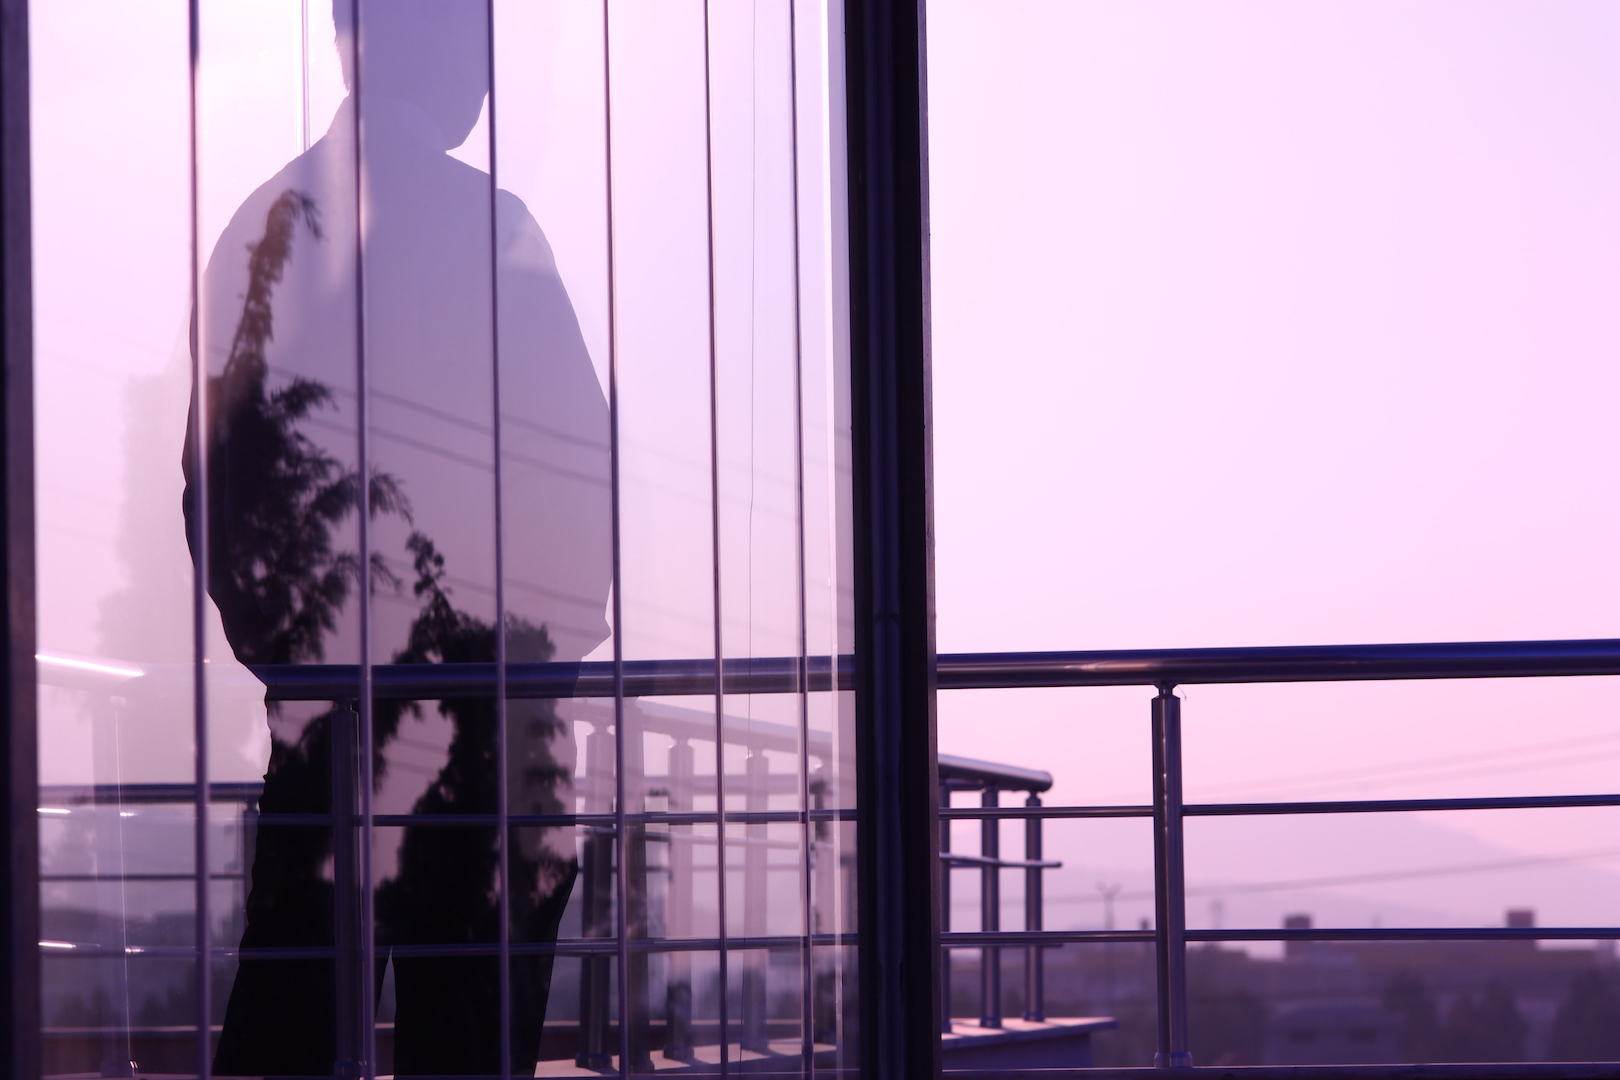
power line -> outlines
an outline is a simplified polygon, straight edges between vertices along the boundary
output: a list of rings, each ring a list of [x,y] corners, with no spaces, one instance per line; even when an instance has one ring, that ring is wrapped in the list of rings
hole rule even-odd
[[[1344,781],[1334,784],[1291,784],[1251,789],[1249,798],[1257,794],[1269,797],[1303,792],[1315,794],[1343,791],[1366,791],[1419,783],[1429,784],[1441,781],[1458,780],[1498,775],[1527,773],[1613,760],[1620,756],[1620,749],[1603,752],[1591,752],[1568,754],[1540,760],[1521,760],[1495,765],[1442,769],[1421,773],[1410,772],[1405,775],[1358,781]]]
[[[1356,884],[1361,884],[1474,874],[1542,866],[1565,865],[1620,857],[1620,846],[1555,856],[1526,857],[1419,870],[1396,871],[1229,885],[1188,886],[1184,892],[1190,896],[1224,896]],[[1045,898],[1046,904],[1080,904],[1101,902],[1099,897],[1084,894]],[[1118,900],[1142,900],[1155,898],[1152,890],[1117,894]]]
[[[1391,777],[1401,774],[1426,773],[1445,768],[1511,759],[1521,760],[1526,756],[1540,756],[1548,753],[1620,741],[1620,731],[1594,736],[1557,740],[1507,747],[1496,750],[1412,760],[1408,762],[1293,775],[1280,786],[1274,781],[1258,781],[1218,786],[1209,790],[1229,796],[1257,791],[1290,790],[1337,782],[1342,785],[1364,778],[1370,779]]]
[[[1524,772],[1579,763],[1609,760],[1620,755],[1620,748],[1600,754],[1565,755],[1548,760],[1526,762],[1525,758],[1620,741],[1620,732],[1513,746],[1496,750],[1413,760],[1406,762],[1300,774],[1273,780],[1257,780],[1197,789],[1201,798],[1234,799],[1351,787],[1362,789],[1391,786],[1430,779],[1459,779],[1510,772]],[[1457,772],[1457,767],[1508,760],[1510,765]],[[1098,795],[1093,802],[1130,802],[1129,796],[1110,798]]]

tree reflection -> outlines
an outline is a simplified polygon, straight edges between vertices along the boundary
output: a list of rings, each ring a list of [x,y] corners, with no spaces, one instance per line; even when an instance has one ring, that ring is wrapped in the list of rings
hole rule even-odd
[[[359,508],[360,478],[300,429],[320,411],[337,407],[329,387],[305,377],[271,390],[266,349],[273,336],[272,294],[285,271],[300,224],[317,243],[322,235],[315,201],[290,189],[272,202],[262,239],[252,245],[242,314],[224,370],[206,381],[205,423],[208,585],[234,653],[245,664],[318,663],[361,577],[359,556],[338,543],[340,531]],[[491,827],[413,826],[405,831],[398,874],[377,888],[378,947],[399,945],[492,943],[499,940],[499,835]],[[241,961],[226,1012],[215,1068],[223,1074],[319,1074],[329,1072],[334,1058],[335,970],[331,959],[255,959]],[[396,959],[399,1000],[396,1052],[403,1073],[495,1072],[499,1064],[500,988],[497,957]],[[333,836],[329,828],[269,823],[258,830],[242,949],[331,947],[334,942]],[[454,606],[443,554],[419,528],[408,539],[418,609],[395,664],[488,663],[497,659],[497,627]],[[412,809],[417,815],[495,814],[498,810],[497,702],[486,696],[444,699],[436,706],[453,728],[446,761]],[[292,742],[274,734],[260,811],[265,814],[331,814],[333,730],[352,706],[344,701],[311,719]],[[527,941],[554,941],[578,866],[541,843],[531,830],[514,830],[510,859],[512,936]],[[511,703],[511,780],[533,813],[564,813],[557,789],[570,775],[549,750],[561,727],[552,701]],[[553,966],[550,955],[518,957],[511,970],[514,1060],[533,1069]],[[546,628],[509,615],[503,628],[510,661],[545,661],[556,651]],[[383,751],[419,703],[384,701],[374,708],[374,774],[379,785],[388,767]],[[375,471],[368,479],[369,514],[412,519],[402,480]],[[194,559],[202,545],[193,494],[197,478],[187,458],[186,524]],[[376,552],[370,559],[368,589],[404,590]]]
[[[499,940],[498,882],[499,850],[495,829],[453,825],[410,827],[401,850],[399,875],[378,888],[377,905],[380,945],[407,945],[492,943]],[[499,1066],[500,1007],[497,957],[395,959],[395,983],[402,989],[396,1023],[397,1052],[417,1071],[446,1074],[469,1068],[493,1073]],[[497,703],[488,697],[442,699],[437,707],[454,725],[447,758],[436,779],[416,801],[412,813],[426,815],[498,813]],[[486,663],[496,660],[496,628],[455,608],[446,585],[444,559],[429,538],[417,531],[407,541],[417,576],[413,588],[423,607],[411,626],[408,646],[393,657],[396,663]],[[513,937],[522,941],[553,941],[578,867],[535,844],[524,844],[514,829],[511,859]],[[551,977],[552,956],[518,956],[511,965],[514,1057],[532,1071]],[[546,701],[511,710],[526,728],[516,743],[538,748],[538,756],[522,763],[530,787],[538,781],[552,792],[565,773],[543,749],[560,727],[553,702]],[[546,629],[509,615],[505,627],[509,659],[534,662],[549,660],[554,650]],[[377,708],[376,736],[381,744],[396,735],[401,717],[416,704],[384,703]],[[542,812],[561,813],[566,809],[554,795]]]
[[[273,335],[272,291],[282,278],[300,220],[315,240],[322,238],[315,202],[306,194],[289,189],[271,205],[263,238],[251,248],[248,287],[241,317],[223,373],[207,379],[205,414],[207,418],[208,585],[235,655],[245,664],[317,662],[325,657],[324,641],[360,575],[356,553],[334,550],[333,533],[358,507],[359,478],[298,429],[299,423],[334,403],[331,391],[319,382],[297,377],[280,389],[268,391],[266,349]],[[395,478],[375,472],[370,481],[370,513],[411,514]],[[198,550],[193,461],[187,454],[185,514],[193,557]],[[379,557],[372,558],[372,579],[398,585]]]

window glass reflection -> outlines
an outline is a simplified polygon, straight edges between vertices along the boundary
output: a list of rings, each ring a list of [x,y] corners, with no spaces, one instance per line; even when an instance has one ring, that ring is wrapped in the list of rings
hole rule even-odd
[[[482,1074],[552,1062],[601,1068],[802,1056],[808,1015],[833,1032],[851,953],[823,948],[816,1001],[807,994],[808,932],[850,930],[850,836],[807,819],[854,789],[842,693],[791,683],[751,696],[715,692],[718,659],[793,659],[848,651],[837,598],[845,588],[838,280],[825,234],[838,195],[828,151],[833,14],[815,5],[773,7],[754,32],[744,5],[458,0],[204,0],[192,23],[146,4],[103,10],[104,26],[40,11],[39,70],[59,92],[118,76],[155,134],[137,145],[94,112],[42,105],[41,130],[95,130],[85,145],[41,144],[41,494],[47,1005],[56,1072],[194,1069],[202,1004],[219,1075]],[[697,665],[698,682],[660,697],[601,697],[614,663]],[[209,814],[206,868],[196,858],[195,669],[203,673]],[[198,1002],[196,875],[208,872],[211,999]],[[74,275],[90,278],[134,343],[89,330]],[[808,920],[810,861],[825,849],[816,911]],[[770,263],[756,296],[742,276],[755,255]],[[194,132],[186,56],[197,53]],[[854,1049],[829,1037],[818,1062]],[[769,150],[752,149],[751,113]],[[748,190],[767,212],[739,210]]]

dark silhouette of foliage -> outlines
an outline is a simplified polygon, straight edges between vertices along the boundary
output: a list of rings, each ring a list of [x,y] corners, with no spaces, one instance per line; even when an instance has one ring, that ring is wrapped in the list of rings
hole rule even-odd
[[[1441,1028],[1437,1004],[1424,981],[1412,972],[1403,970],[1394,975],[1381,991],[1381,1004],[1384,1010],[1393,1014],[1399,1019],[1399,1044],[1402,1061],[1425,1064],[1435,1060],[1440,1052]]]
[[[236,657],[246,664],[285,664],[323,660],[325,639],[360,578],[358,556],[338,549],[333,535],[359,507],[359,478],[298,429],[318,410],[334,406],[329,388],[303,377],[268,391],[266,349],[273,333],[272,295],[288,261],[299,222],[320,239],[316,206],[307,195],[287,190],[269,210],[264,238],[250,246],[249,285],[225,369],[206,383],[208,583]],[[379,945],[493,942],[499,940],[499,843],[495,828],[411,826],[405,832],[398,875],[376,893]],[[334,1046],[331,960],[243,960],[231,993],[214,1068],[221,1073],[306,1073],[329,1068]],[[395,1060],[417,1073],[459,1073],[469,1061],[488,1073],[499,1067],[499,973],[495,957],[394,960],[400,997]],[[322,874],[333,847],[328,829],[267,825],[258,830],[243,948],[330,946],[333,942],[333,885]],[[421,605],[395,664],[488,663],[496,659],[497,629],[452,605],[443,558],[429,537],[415,530],[407,543],[415,569],[414,595]],[[447,762],[413,809],[418,814],[495,814],[498,799],[497,702],[487,696],[442,700],[437,709],[454,725]],[[266,813],[328,813],[332,808],[331,743],[334,728],[351,703],[340,703],[306,724],[295,744],[274,737],[260,809]],[[521,843],[516,829],[510,848],[512,937],[520,941],[553,941],[578,867],[536,843]],[[511,778],[527,799],[526,812],[563,812],[556,788],[568,775],[548,749],[560,727],[553,702],[510,702]],[[533,1069],[553,964],[549,956],[523,956],[511,967],[514,1065]],[[514,617],[503,628],[510,661],[545,661],[555,651],[546,629]],[[384,749],[416,702],[378,702],[374,710],[373,759],[377,783],[385,772]],[[369,478],[369,512],[412,518],[401,483],[380,471]],[[192,494],[196,478],[187,459],[187,531],[194,558],[200,546]],[[377,554],[372,555],[370,586],[401,587]],[[266,1029],[264,1017],[279,1017],[299,1032]]]
[[[1613,978],[1597,970],[1588,970],[1577,975],[1572,981],[1554,1017],[1550,1035],[1548,1058],[1555,1061],[1620,1061],[1620,996]]]
[[[407,831],[401,850],[399,876],[382,884],[377,893],[378,928],[386,944],[492,943],[499,940],[499,845],[495,828],[414,826]],[[396,978],[401,985],[428,980],[455,993],[401,995],[396,1025],[397,1053],[408,1056],[416,1070],[451,1072],[456,1062],[481,1061],[492,1069],[499,1066],[499,998],[494,957],[473,957],[435,960],[396,960]],[[454,723],[446,763],[412,810],[425,815],[498,813],[497,709],[495,699],[484,697],[441,699],[437,709]],[[455,608],[445,582],[444,560],[428,537],[417,531],[407,541],[417,578],[412,591],[422,603],[405,648],[394,656],[395,663],[488,663],[496,659],[496,628]],[[510,846],[512,937],[518,941],[552,940],[576,872],[573,858],[565,861],[520,843],[515,829]],[[550,957],[527,957],[512,967],[514,1001],[544,1004],[551,971]],[[509,616],[505,628],[509,652],[528,660],[548,660],[554,650],[545,629]],[[516,1008],[515,1060],[533,1062],[538,1046],[540,1017]],[[522,741],[532,746],[561,726],[549,700],[527,710]],[[392,737],[406,708],[398,707],[377,711],[378,740]],[[559,779],[562,770],[551,761],[549,780]],[[563,809],[553,793],[549,813]]]
[[[418,530],[406,541],[416,575],[412,593],[423,605],[411,626],[406,646],[392,656],[395,664],[488,663],[496,660],[496,637],[494,627],[453,607],[445,580],[445,562],[432,540]],[[437,784],[424,795],[418,813],[495,813],[494,702],[488,698],[441,700],[438,710],[456,723],[457,738],[464,736],[470,741],[459,757],[453,741],[449,761]],[[555,652],[547,630],[510,615],[506,625],[507,652],[511,661],[544,662]],[[375,729],[379,746],[392,739],[405,712],[417,712],[417,704],[386,702],[377,705]],[[559,728],[553,701],[533,703],[524,733],[527,737],[551,737]],[[530,778],[553,783],[564,775],[552,761],[549,771],[528,774]]]
[[[1471,993],[1459,994],[1448,1009],[1441,1041],[1441,1054],[1436,1060],[1454,1062],[1515,1062],[1524,1060],[1527,1024],[1519,1012],[1513,994],[1500,982],[1492,979],[1478,999]]]
[[[358,507],[359,477],[297,429],[299,423],[334,402],[330,388],[312,380],[296,377],[277,390],[268,391],[266,349],[273,336],[272,293],[283,277],[300,221],[317,241],[321,236],[317,209],[311,197],[289,189],[271,205],[262,239],[250,246],[249,280],[242,314],[222,374],[207,377],[204,449],[207,457],[208,585],[237,658],[246,664],[282,664],[323,660],[324,640],[360,575],[356,554],[334,550],[333,533]],[[391,476],[378,472],[369,479],[371,513],[411,514],[399,485]],[[188,453],[184,462],[187,490],[184,506],[189,541],[194,558],[200,548],[194,502],[194,463]],[[379,557],[372,558],[372,580],[395,583]],[[191,416],[188,443],[195,434],[197,416]]]

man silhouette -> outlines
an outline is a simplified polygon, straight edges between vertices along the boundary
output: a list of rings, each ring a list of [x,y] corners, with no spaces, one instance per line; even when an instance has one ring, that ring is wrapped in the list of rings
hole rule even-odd
[[[475,126],[488,88],[489,26],[482,0],[334,0],[334,16],[349,94],[327,134],[245,201],[221,237],[205,272],[196,345],[207,376],[205,422],[194,434],[207,450],[208,585],[234,653],[245,665],[357,661],[361,588],[371,592],[370,647],[374,663],[492,662],[502,633],[510,662],[581,659],[609,635],[604,614],[611,578],[607,407],[545,237],[524,205],[483,173],[447,155]],[[500,884],[494,827],[439,824],[377,834],[379,867],[399,866],[375,884],[379,957],[395,946],[492,945],[499,940],[498,890],[508,889],[513,942],[553,940],[576,873],[572,829],[513,829],[510,880]],[[495,701],[470,698],[423,704],[377,701],[373,715],[380,812],[493,815],[497,810]],[[257,956],[239,963],[214,1067],[219,1074],[328,1075],[337,1054],[333,960]],[[486,955],[395,956],[397,1074],[494,1073],[500,1065],[499,967]],[[326,828],[269,823],[259,828],[242,947],[324,949],[334,945],[333,835]],[[272,744],[261,813],[331,812],[331,761],[351,704],[271,703]],[[505,755],[511,813],[572,813],[572,735],[550,702],[510,701]],[[511,966],[512,1067],[533,1071],[550,982],[550,957],[519,954]],[[496,621],[496,528],[502,531],[506,623]],[[370,564],[362,568],[357,536],[362,489],[368,495]],[[194,553],[201,538],[190,469],[185,512]],[[360,394],[364,393],[370,476],[360,477]],[[495,487],[497,399],[501,434],[499,519]]]

